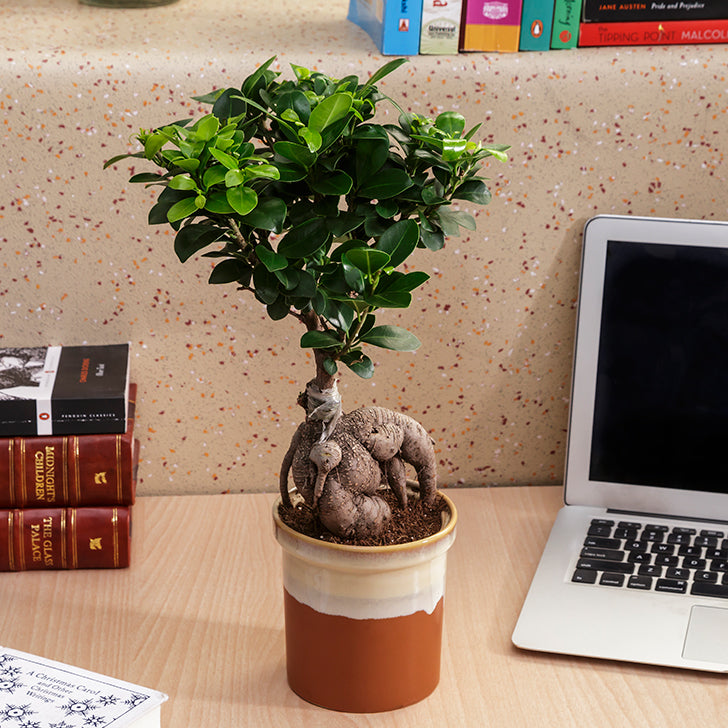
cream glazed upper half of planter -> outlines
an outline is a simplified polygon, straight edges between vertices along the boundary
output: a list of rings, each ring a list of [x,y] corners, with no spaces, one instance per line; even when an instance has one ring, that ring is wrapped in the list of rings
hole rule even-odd
[[[283,581],[286,592],[297,601],[321,613],[357,619],[387,619],[423,612],[431,615],[444,596],[447,552],[452,545],[456,534],[457,512],[449,497],[440,492],[448,507],[443,513],[443,527],[439,532],[429,537],[409,543],[386,546],[365,547],[336,544],[317,540],[296,532],[282,522],[278,514],[278,500],[273,511],[276,528],[276,537],[283,550]]]

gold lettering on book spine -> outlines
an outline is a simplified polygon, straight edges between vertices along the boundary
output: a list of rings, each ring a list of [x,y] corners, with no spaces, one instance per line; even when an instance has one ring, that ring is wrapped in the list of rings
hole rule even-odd
[[[19,504],[16,505],[22,505],[27,502],[26,489],[26,442],[24,438],[19,438],[18,444],[20,452],[20,483]]]
[[[71,562],[71,568],[78,568],[77,531],[76,510],[72,508],[64,509],[62,517],[62,527],[63,541],[62,558],[63,568],[67,568],[68,561],[68,557],[65,546],[70,540]],[[67,531],[70,531],[70,539],[66,539]],[[66,522],[70,519],[70,525]]]
[[[119,524],[118,509],[114,506],[112,513],[112,523],[113,549],[114,567],[119,567]]]
[[[11,437],[8,441],[8,449],[7,453],[8,457],[8,468],[9,480],[8,484],[9,492],[9,503],[11,508],[15,507],[16,503],[15,484],[16,477],[15,470],[15,464],[14,460],[15,456],[15,440]]]
[[[14,534],[14,520],[13,511],[9,510],[7,515],[8,525],[8,543],[7,543],[9,558],[9,568],[11,571],[15,571],[15,560],[14,547],[15,543]]]
[[[71,437],[71,444],[73,455],[73,461],[74,465],[73,472],[74,476],[73,483],[73,488],[74,504],[78,504],[80,501],[81,483],[80,468],[79,443],[79,437]]]

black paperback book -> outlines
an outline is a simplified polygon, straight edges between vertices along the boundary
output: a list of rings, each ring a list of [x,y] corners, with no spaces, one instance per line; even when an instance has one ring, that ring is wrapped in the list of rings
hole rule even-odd
[[[582,11],[582,22],[617,22],[699,20],[728,19],[728,0],[638,0],[634,1],[620,0],[584,0]]]
[[[116,434],[126,432],[129,386],[129,344],[64,346],[14,348],[0,348],[0,437],[12,437],[50,435]]]

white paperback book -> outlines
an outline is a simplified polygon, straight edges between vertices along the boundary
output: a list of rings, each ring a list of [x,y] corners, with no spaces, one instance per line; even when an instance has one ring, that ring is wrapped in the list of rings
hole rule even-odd
[[[34,728],[161,728],[161,704],[169,697],[160,692],[30,654],[0,646],[0,725],[27,726]]]

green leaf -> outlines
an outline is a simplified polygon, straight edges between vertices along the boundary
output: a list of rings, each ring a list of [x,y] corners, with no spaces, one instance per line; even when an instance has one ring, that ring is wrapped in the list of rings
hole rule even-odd
[[[368,248],[355,248],[347,251],[344,257],[348,259],[352,264],[367,276],[371,278],[372,274],[384,268],[390,261],[390,256],[384,251]]]
[[[196,183],[190,176],[180,174],[172,178],[168,183],[170,188],[178,190],[192,190],[196,189]]]
[[[491,192],[483,180],[469,180],[458,186],[453,194],[453,198],[466,200],[478,204],[483,205],[488,204],[491,200]]]
[[[468,142],[463,139],[444,139],[442,145],[442,156],[444,161],[456,161],[461,157],[466,148]]]
[[[309,119],[308,128],[320,134],[325,129],[346,116],[351,108],[352,104],[352,98],[350,94],[342,93],[336,93],[324,99],[312,110]]]
[[[334,376],[338,372],[338,368],[336,363],[332,358],[326,357],[323,362],[323,366],[325,370],[330,376]]]
[[[356,357],[346,356],[348,357],[342,357],[342,360],[348,368],[360,377],[364,379],[368,379],[372,377],[374,373],[374,365],[371,359],[359,351]]]
[[[414,250],[419,240],[419,230],[416,222],[412,218],[398,221],[389,227],[380,237],[376,244],[376,248],[388,254],[390,258],[390,265],[395,268],[405,261]]]
[[[258,198],[255,191],[248,187],[239,186],[230,188],[226,192],[226,198],[231,207],[240,215],[246,215],[252,211],[257,204]]]
[[[207,282],[213,284],[225,284],[237,281],[243,274],[239,261],[232,259],[226,259],[217,265],[212,271]]]
[[[219,240],[225,236],[225,231],[205,224],[191,224],[182,227],[176,235],[174,243],[174,250],[180,261],[184,263],[192,256],[199,251],[211,244]]]
[[[152,159],[169,140],[167,136],[160,133],[152,133],[147,139],[144,144],[144,154],[147,159]]]
[[[339,347],[342,343],[332,334],[327,332],[317,331],[308,331],[300,338],[300,344],[301,348],[312,348],[323,349]]]
[[[449,236],[456,236],[460,234],[459,225],[473,231],[477,228],[474,218],[469,214],[465,212],[443,208],[441,208],[437,214],[445,234]]]
[[[407,62],[407,58],[398,58],[387,63],[375,72],[371,77],[364,85],[364,89],[371,87],[384,77],[391,73],[402,65]]]
[[[228,201],[225,192],[219,191],[220,192],[215,192],[208,196],[205,206],[205,210],[217,214],[221,214],[225,215],[234,212],[234,210]]]
[[[379,347],[397,351],[415,351],[421,344],[420,340],[408,331],[400,327],[389,325],[376,326],[360,338],[360,341]]]
[[[266,197],[258,202],[254,210],[241,218],[244,223],[254,228],[276,232],[280,232],[283,228],[287,212],[287,208],[285,202],[278,198]]]
[[[383,290],[390,291],[411,291],[425,283],[431,276],[421,271],[413,271],[406,274],[402,274],[398,272],[394,273],[391,278],[386,280]]]
[[[165,181],[165,176],[159,174],[151,173],[140,173],[132,176],[129,180],[130,183],[149,183],[147,184],[161,183]]]
[[[388,169],[383,170],[360,186],[359,191],[363,197],[371,199],[385,199],[393,197],[403,192],[414,184],[405,170],[399,169]]]
[[[237,169],[229,169],[226,173],[224,178],[225,184],[227,188],[238,186],[243,184],[245,180],[245,176],[241,170]]]
[[[199,212],[195,202],[197,196],[193,195],[193,196],[184,198],[170,207],[166,214],[168,222],[173,223],[188,217],[193,214]]]
[[[268,315],[273,321],[281,320],[287,316],[291,311],[290,307],[284,297],[280,296],[272,303],[267,305],[266,308]]]
[[[278,252],[288,258],[297,259],[306,258],[327,244],[330,238],[330,233],[325,219],[319,218],[313,218],[291,229],[278,245]]]
[[[447,134],[452,137],[460,137],[465,129],[466,121],[462,114],[454,111],[445,111],[438,115],[435,121],[435,126]]]
[[[222,165],[214,165],[204,172],[202,180],[204,185],[208,188],[214,185],[222,183],[227,175],[228,169]]]
[[[386,290],[386,291],[369,296],[366,299],[368,303],[379,308],[408,308],[412,301],[412,297],[410,293],[405,291],[400,291]]]
[[[255,252],[259,260],[261,261],[268,271],[273,272],[285,269],[288,265],[288,260],[283,256],[267,248],[263,245],[260,244],[255,247]]]
[[[209,114],[200,119],[193,128],[197,135],[198,139],[205,141],[211,140],[219,130],[220,126],[219,120],[213,115]]]
[[[320,133],[307,127],[304,127],[299,130],[299,136],[305,143],[310,152],[314,153],[320,149],[322,145],[322,138]]]
[[[238,169],[238,164],[237,160],[227,153],[215,148],[211,148],[210,152],[212,156],[229,170],[233,170]]]
[[[349,193],[353,185],[353,181],[350,176],[343,172],[339,172],[326,175],[318,179],[311,181],[311,188],[316,192],[323,195],[332,196],[343,196]]]
[[[273,304],[277,300],[279,293],[279,283],[275,274],[267,270],[264,265],[260,264],[255,266],[253,273],[253,281],[255,289],[255,295],[258,300],[267,305]]]
[[[279,141],[274,144],[274,150],[276,154],[301,166],[307,169],[316,161],[316,155],[311,152],[307,146],[286,141]]]

